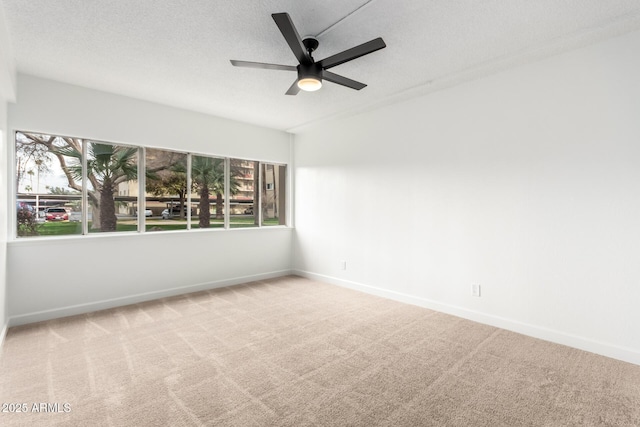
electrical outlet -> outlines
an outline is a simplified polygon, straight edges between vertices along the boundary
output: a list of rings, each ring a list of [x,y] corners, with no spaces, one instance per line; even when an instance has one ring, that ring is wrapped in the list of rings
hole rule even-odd
[[[347,265],[346,261],[342,260],[344,261],[341,261],[340,266],[341,264],[341,270],[345,270],[347,269]]]
[[[472,285],[472,296],[476,297],[480,297],[481,295],[481,288],[480,284],[475,283],[473,284]]]

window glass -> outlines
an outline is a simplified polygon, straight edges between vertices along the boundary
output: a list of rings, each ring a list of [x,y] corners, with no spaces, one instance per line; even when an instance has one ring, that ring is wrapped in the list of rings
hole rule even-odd
[[[193,228],[235,228],[286,225],[286,166],[236,158],[231,159],[153,148],[144,149],[140,147],[54,135],[18,131],[15,135],[15,151],[16,233],[17,237],[71,235],[108,232],[183,230]],[[144,189],[139,186],[138,171],[144,170]]]
[[[36,236],[48,236],[82,234],[81,220],[82,160],[82,140],[78,139],[36,133],[16,132],[16,182],[16,215],[17,237]]]
[[[87,168],[86,172],[88,192],[87,196],[89,232],[116,232],[137,231],[138,227],[137,214],[138,184],[137,176],[138,154],[138,148],[101,142],[89,141],[87,147]]]
[[[193,212],[192,223],[192,228],[220,228],[224,227],[224,205],[225,183],[225,162],[223,158],[197,155],[193,155],[191,163],[192,199],[191,210]]]
[[[147,148],[145,155],[145,168],[146,172],[145,181],[146,190],[145,199],[145,231],[157,231],[187,229],[187,217],[189,213],[187,206],[188,189],[187,184],[187,154],[166,150]]]
[[[261,165],[261,175],[262,189],[261,200],[262,222],[262,226],[286,225],[286,165],[281,165],[265,163]]]
[[[255,227],[259,226],[258,219],[258,214],[255,201],[259,199],[259,182],[259,174],[257,173],[259,169],[259,162],[240,159],[230,159],[230,220],[229,222],[230,228]]]

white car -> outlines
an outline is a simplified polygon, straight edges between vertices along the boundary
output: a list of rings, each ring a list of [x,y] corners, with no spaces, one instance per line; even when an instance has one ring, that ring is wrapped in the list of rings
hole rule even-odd
[[[145,209],[144,214],[145,212],[145,217],[150,217],[154,214],[153,213],[151,209]],[[138,214],[136,211],[136,215]]]

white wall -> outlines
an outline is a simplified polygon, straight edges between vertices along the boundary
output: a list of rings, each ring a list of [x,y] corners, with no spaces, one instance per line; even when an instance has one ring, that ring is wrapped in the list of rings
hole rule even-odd
[[[2,0],[0,0],[0,171],[7,171],[7,153],[6,149],[7,139],[7,102],[15,102],[16,82],[16,74],[12,51]],[[0,172],[0,209],[0,345],[1,347],[6,330],[7,322],[6,295],[6,251],[7,229],[7,204],[5,203],[7,190],[6,174]]]
[[[6,259],[7,225],[7,212],[8,214],[7,203],[3,203],[7,198],[7,183],[6,174],[0,172],[0,201],[4,201],[0,205],[0,347],[2,344],[6,331],[8,323],[7,307],[6,302],[7,298],[6,279],[6,268],[7,264]],[[0,171],[7,171],[6,157],[7,125],[6,103],[2,96],[0,96]]]
[[[174,108],[135,99],[24,75],[18,75],[18,102],[9,109],[9,124],[13,130],[29,130],[69,136],[89,138],[111,142],[129,143],[162,148],[171,148],[199,153],[208,153],[267,161],[284,162],[290,160],[289,135],[283,132],[194,112]]]
[[[305,130],[295,136],[296,227],[294,268],[300,273],[433,308],[640,364],[640,68],[640,33],[636,32],[439,92]],[[471,283],[481,283],[482,297],[471,297]],[[341,260],[347,261],[347,270],[341,270]]]
[[[291,229],[269,229],[259,230],[240,229],[227,231],[221,230],[157,233],[129,236],[118,235],[56,240],[12,242],[8,248],[8,297],[11,326],[15,325],[137,302],[172,295],[251,281],[290,273]]]
[[[77,313],[157,297],[290,273],[291,228],[268,229],[212,230],[139,234],[127,235],[123,234],[49,239],[21,239],[9,242],[7,249],[7,287],[8,311],[12,325]],[[288,163],[290,159],[290,137],[286,133],[70,85],[23,75],[18,75],[18,102],[9,106],[9,124],[10,136],[16,130],[32,131],[213,154]]]

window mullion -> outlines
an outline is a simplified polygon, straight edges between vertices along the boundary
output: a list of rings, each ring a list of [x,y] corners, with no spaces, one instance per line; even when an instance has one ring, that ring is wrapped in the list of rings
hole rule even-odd
[[[187,216],[187,230],[191,230],[192,220],[191,222],[192,202],[192,196],[191,198],[192,190],[192,154],[188,152],[187,157]],[[182,207],[179,208],[182,209]]]
[[[88,215],[89,211],[88,194],[88,174],[87,170],[88,160],[87,161],[88,145],[84,138],[81,142],[81,152],[82,150],[81,159],[82,186],[81,205],[81,213],[82,211],[81,219],[82,235],[88,235],[89,231],[88,226]]]
[[[138,178],[137,213],[138,232],[143,234],[146,230],[146,216],[145,214],[146,208],[146,156],[145,147],[139,147],[138,152],[138,161],[137,174]]]
[[[229,230],[230,226],[230,180],[231,171],[230,164],[230,158],[225,158],[225,162],[224,164],[225,168],[224,185],[224,228]]]
[[[257,193],[258,197],[257,205],[258,217],[258,227],[262,227],[263,223],[263,210],[262,206],[263,190],[263,177],[262,170],[263,166],[264,166],[262,162],[257,162],[258,166],[257,168],[258,178],[258,185],[259,189]]]

